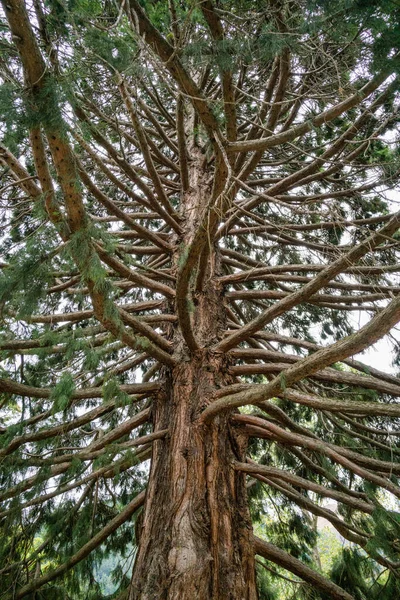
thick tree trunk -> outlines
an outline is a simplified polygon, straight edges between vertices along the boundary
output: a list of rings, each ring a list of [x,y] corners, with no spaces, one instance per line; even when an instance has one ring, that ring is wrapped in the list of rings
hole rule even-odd
[[[251,521],[248,510],[245,477],[232,468],[232,460],[245,460],[246,439],[228,423],[228,416],[217,417],[210,426],[201,426],[196,423],[198,415],[216,389],[231,383],[226,357],[222,354],[212,353],[207,349],[221,337],[226,326],[226,317],[222,294],[214,278],[218,271],[218,252],[214,249],[211,254],[204,290],[194,298],[193,330],[202,349],[191,357],[186,350],[179,328],[172,334],[176,356],[180,358],[180,365],[166,372],[164,392],[155,399],[153,417],[154,430],[169,429],[167,438],[154,442],[151,469],[142,521],[138,529],[138,547],[129,600],[257,600]],[[210,195],[205,158],[194,149],[190,163],[190,189],[186,195],[185,210],[185,246],[190,244]]]
[[[216,420],[210,427],[204,428],[192,425],[199,408],[218,383],[224,368],[221,358],[205,354],[179,366],[168,377],[165,396],[157,400],[155,410],[155,430],[169,428],[170,433],[167,439],[155,443],[152,465],[130,596],[130,600],[181,600],[208,599],[255,600],[257,596],[255,587],[254,556],[244,477],[233,470],[231,464],[233,459],[240,460],[244,458],[244,440],[227,424],[226,417]]]

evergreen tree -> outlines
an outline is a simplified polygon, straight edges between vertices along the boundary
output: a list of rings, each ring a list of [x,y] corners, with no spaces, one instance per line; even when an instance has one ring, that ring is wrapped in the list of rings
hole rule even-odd
[[[398,135],[400,8],[394,1],[252,0],[2,0],[0,58],[1,273],[0,470],[0,581],[4,599],[98,599],[106,597],[96,577],[106,560],[117,564],[110,576],[119,600],[268,599],[393,599],[399,590],[400,549],[399,378],[353,358],[385,336],[392,345],[394,365],[399,364],[395,325],[400,321],[398,242],[400,223],[394,194],[400,170]],[[326,573],[318,554],[318,518],[327,520],[346,544]],[[325,498],[337,502],[337,510],[328,509]]]

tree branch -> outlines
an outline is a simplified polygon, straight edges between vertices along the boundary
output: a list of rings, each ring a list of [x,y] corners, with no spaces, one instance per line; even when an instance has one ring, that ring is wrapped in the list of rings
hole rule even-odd
[[[77,552],[64,563],[55,569],[49,572],[44,575],[33,580],[29,583],[15,592],[14,599],[18,600],[37,590],[45,584],[59,577],[83,560],[94,550],[100,545],[117,529],[124,523],[144,504],[145,498],[145,491],[142,491],[115,517],[99,532],[90,540]]]
[[[322,592],[326,594],[331,598],[335,600],[354,600],[354,597],[332,582],[326,579],[318,573],[310,568],[300,561],[277,547],[254,536],[254,541],[255,553],[261,556],[267,560],[271,561],[301,578]]]

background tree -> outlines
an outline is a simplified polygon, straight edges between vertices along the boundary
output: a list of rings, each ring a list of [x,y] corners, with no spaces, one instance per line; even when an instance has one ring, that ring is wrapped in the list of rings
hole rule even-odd
[[[105,556],[121,556],[115,575],[119,598],[144,599],[313,597],[341,599],[394,596],[398,586],[399,516],[394,499],[399,498],[398,427],[400,386],[398,378],[352,358],[387,334],[398,350],[392,329],[400,319],[398,240],[400,218],[386,198],[399,174],[398,133],[399,7],[393,2],[331,2],[169,1],[2,0],[1,78],[2,264],[0,291],[2,317],[1,428],[1,573],[4,598],[101,598],[94,574]],[[316,517],[325,517],[351,546],[328,578],[318,571]],[[339,510],[328,510],[322,499],[335,499]],[[131,582],[129,555],[137,548]]]

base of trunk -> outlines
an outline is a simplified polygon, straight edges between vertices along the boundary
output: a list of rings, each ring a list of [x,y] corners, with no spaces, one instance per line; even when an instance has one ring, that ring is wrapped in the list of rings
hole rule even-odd
[[[156,400],[154,411],[154,430],[169,428],[169,437],[155,442],[145,507],[139,534],[138,547],[129,600],[194,600],[198,599],[231,600],[253,600],[257,598],[251,523],[248,511],[245,477],[232,468],[232,460],[244,460],[246,440],[229,424],[226,416],[217,418],[209,427],[195,425],[196,417],[205,400],[219,385],[220,366],[218,360],[208,356],[206,361],[198,359],[182,364],[168,377],[166,395]]]

